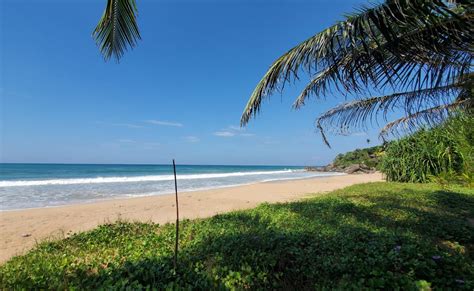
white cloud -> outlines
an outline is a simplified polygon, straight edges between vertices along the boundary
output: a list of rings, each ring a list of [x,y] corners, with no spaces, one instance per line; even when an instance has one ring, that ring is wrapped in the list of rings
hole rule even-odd
[[[237,126],[228,126],[227,128],[223,129],[220,131],[214,132],[215,137],[216,136],[223,137],[232,137],[236,136],[247,137],[251,137],[256,135],[252,133],[246,133],[244,128]]]
[[[155,125],[166,126],[179,127],[183,127],[183,124],[178,122],[167,121],[153,120],[146,120],[145,122]]]
[[[239,131],[243,131],[246,129],[239,126],[228,126],[229,131],[230,130]]]
[[[119,139],[118,142],[121,143],[135,143],[135,141],[130,139]]]
[[[350,136],[365,136],[369,135],[365,132],[356,132],[348,134]]]
[[[232,137],[236,135],[235,133],[228,131],[217,131],[219,132],[214,132],[215,137],[216,136],[223,137]]]
[[[195,143],[200,141],[200,139],[198,137],[194,136],[186,136],[182,138],[184,139],[184,140],[190,143]]]
[[[126,123],[114,123],[100,122],[96,122],[99,124],[110,126],[122,127],[138,129],[136,128],[143,128],[143,126],[134,124]]]

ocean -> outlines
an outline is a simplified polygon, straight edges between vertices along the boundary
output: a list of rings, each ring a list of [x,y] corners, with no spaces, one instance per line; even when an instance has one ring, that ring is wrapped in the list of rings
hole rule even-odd
[[[173,169],[171,165],[167,165],[69,164],[0,164],[0,211],[19,209],[46,207],[90,202],[108,199],[147,196],[174,193]],[[178,190],[182,192],[227,187],[262,182],[339,175],[336,173],[326,173],[306,172],[303,167],[287,166],[239,166],[189,165],[177,165]]]

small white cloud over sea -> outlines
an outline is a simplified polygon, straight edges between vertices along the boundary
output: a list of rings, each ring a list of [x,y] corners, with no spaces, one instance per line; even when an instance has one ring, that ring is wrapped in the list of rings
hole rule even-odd
[[[236,135],[235,133],[228,131],[216,131],[218,132],[214,132],[215,137],[216,136],[223,137],[232,137]]]
[[[129,123],[120,123],[106,122],[98,121],[97,124],[109,126],[119,127],[123,127],[133,129],[143,128],[145,126]]]
[[[237,126],[228,126],[228,127],[219,131],[215,132],[214,133],[215,136],[224,137],[232,137],[236,136],[247,137],[252,137],[256,135],[252,133],[245,132],[245,128],[244,128]]]
[[[192,143],[200,142],[199,141],[201,140],[198,137],[194,136],[186,136],[182,138],[187,142]]]
[[[164,126],[181,127],[185,126],[182,123],[178,122],[171,121],[155,120],[146,120],[145,122],[150,124]]]

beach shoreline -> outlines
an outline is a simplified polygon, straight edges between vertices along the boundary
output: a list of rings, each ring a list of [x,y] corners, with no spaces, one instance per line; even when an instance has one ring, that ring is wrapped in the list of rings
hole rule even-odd
[[[3,212],[11,212],[28,210],[43,209],[62,207],[68,206],[81,205],[85,205],[103,202],[107,202],[119,200],[150,197],[163,196],[170,195],[174,195],[175,192],[174,189],[166,192],[155,192],[139,194],[126,194],[122,196],[103,198],[89,200],[83,201],[76,201],[66,202],[65,204],[51,205],[40,207],[35,206],[33,207],[18,208],[12,209],[0,209],[0,214]],[[243,183],[239,184],[233,184],[211,187],[207,187],[191,189],[185,189],[179,193],[189,193],[223,189],[229,188],[233,188],[242,186],[246,186],[254,184],[279,182],[297,180],[315,179],[322,178],[337,176],[344,176],[348,174],[340,172],[329,173],[324,172],[322,176],[313,176],[303,177],[274,179],[252,182]],[[179,184],[178,186],[178,192],[179,190]],[[179,182],[179,176],[178,179]]]
[[[12,257],[24,253],[37,243],[47,239],[61,238],[73,233],[89,230],[101,224],[115,221],[119,219],[135,221],[162,223],[175,221],[175,203],[173,194],[162,195],[111,199],[87,203],[41,208],[34,208],[4,211],[0,212],[0,264]],[[382,176],[379,172],[371,174],[343,175],[309,178],[304,179],[263,182],[216,189],[185,192],[180,193],[180,219],[202,218],[235,210],[252,208],[263,202],[273,203],[290,201],[299,199],[311,194],[319,194],[356,184],[369,182],[382,181]]]

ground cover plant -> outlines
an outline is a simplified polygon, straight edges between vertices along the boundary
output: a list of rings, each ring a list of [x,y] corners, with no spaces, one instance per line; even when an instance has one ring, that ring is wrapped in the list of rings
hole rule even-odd
[[[16,288],[39,288],[54,289],[77,288],[85,289],[100,288],[150,288],[253,289],[274,288],[278,289],[353,288],[407,289],[429,287],[473,290],[474,286],[474,229],[468,219],[474,218],[474,190],[457,186],[448,191],[431,184],[372,183],[352,186],[326,195],[283,204],[263,204],[254,209],[218,215],[211,218],[183,222],[180,237],[179,265],[176,274],[173,269],[174,226],[170,224],[160,226],[156,224],[121,222],[101,226],[91,231],[74,235],[63,240],[42,243],[25,255],[14,258],[0,267],[0,287],[7,289]]]

